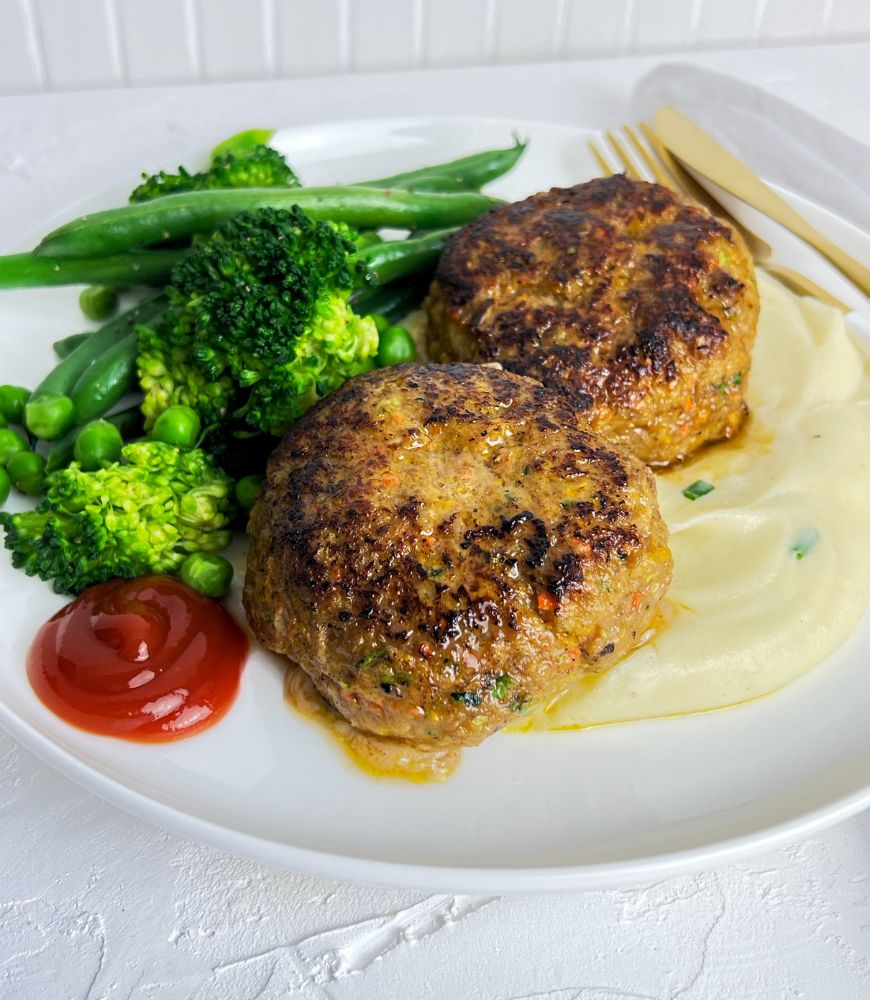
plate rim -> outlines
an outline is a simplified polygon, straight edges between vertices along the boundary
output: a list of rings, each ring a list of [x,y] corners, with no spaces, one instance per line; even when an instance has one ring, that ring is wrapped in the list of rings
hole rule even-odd
[[[575,865],[507,867],[429,865],[361,858],[346,854],[302,848],[238,830],[198,817],[128,786],[80,760],[21,719],[0,700],[0,725],[37,757],[78,784],[126,812],[169,831],[234,855],[304,874],[393,889],[509,895],[533,891],[567,891],[613,889],[631,887],[740,860],[789,843],[847,819],[870,806],[870,777],[865,787],[797,816],[733,837],[675,851],[643,855],[630,861],[596,862]]]

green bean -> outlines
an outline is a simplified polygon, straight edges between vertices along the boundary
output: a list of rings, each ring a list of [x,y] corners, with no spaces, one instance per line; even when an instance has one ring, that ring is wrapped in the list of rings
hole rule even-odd
[[[74,407],[75,424],[82,425],[105,414],[127,393],[136,386],[136,363],[138,340],[135,331],[113,345],[82,374],[70,394]]]
[[[422,191],[439,192],[466,190],[478,190],[487,183],[503,175],[513,168],[525,150],[527,143],[515,139],[514,145],[508,148],[488,150],[444,163],[433,165],[415,170],[364,182],[366,186]]]
[[[104,355],[120,339],[129,335],[137,324],[147,322],[165,309],[165,297],[160,293],[145,300],[132,309],[111,321],[95,332],[56,366],[33,392],[25,407],[24,419],[29,431],[44,440],[52,440],[61,436],[76,423],[75,405],[69,397],[88,368]]]
[[[159,285],[166,282],[172,267],[186,255],[186,250],[157,250],[138,253],[123,253],[112,256],[90,255],[92,259],[77,259],[79,255],[58,259],[48,256],[29,253],[0,256],[0,289],[27,287],[55,286],[96,282],[105,285],[124,287],[140,284],[147,285]]]
[[[88,423],[78,430],[74,445],[74,456],[84,471],[94,471],[119,460],[123,443],[122,435],[116,425],[105,419],[99,419]]]
[[[357,313],[381,316],[387,321],[386,325],[390,325],[402,319],[414,310],[420,307],[429,287],[430,275],[425,275],[421,278],[417,276],[409,280],[394,282],[384,287],[376,287],[362,290],[352,297],[354,309]]]
[[[0,507],[2,507],[8,498],[11,487],[11,481],[9,476],[5,469],[0,468]]]
[[[466,223],[499,203],[495,200],[475,192],[441,193],[422,193],[361,187],[328,187],[324,188],[281,188],[204,190],[165,196],[154,200],[96,213],[73,220],[46,236],[35,252],[41,257],[103,257],[144,246],[156,245],[201,232],[209,232],[237,213],[264,207],[289,208],[295,204],[313,218],[342,222],[362,228],[394,227],[416,229],[432,229]]]
[[[118,293],[116,289],[103,285],[93,285],[86,288],[80,293],[79,300],[80,307],[86,318],[95,321],[106,321],[115,313],[118,303]]]
[[[46,460],[43,456],[31,451],[22,451],[12,456],[7,463],[6,469],[12,484],[18,491],[27,495],[35,496],[42,493],[44,484]]]
[[[93,331],[88,331],[80,333],[72,334],[59,340],[54,342],[52,346],[55,353],[61,360],[65,358],[90,337]]]
[[[46,472],[50,473],[66,466],[73,460],[76,438],[83,428],[75,427],[53,442],[47,454]],[[140,407],[136,405],[104,418],[108,422],[117,427],[124,439],[129,440],[139,435],[143,427],[143,418]]]
[[[420,237],[403,240],[388,241],[373,245],[357,252],[356,259],[367,268],[368,284],[385,285],[399,278],[434,269],[440,256],[456,229],[452,228],[434,231]]]
[[[209,597],[216,598],[224,596],[228,591],[233,575],[233,568],[230,562],[218,554],[197,552],[186,557],[179,570],[179,576],[184,583]]]

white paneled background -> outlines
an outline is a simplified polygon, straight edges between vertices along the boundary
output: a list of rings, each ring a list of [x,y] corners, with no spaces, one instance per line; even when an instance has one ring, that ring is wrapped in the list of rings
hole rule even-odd
[[[747,47],[870,39],[870,0],[0,0],[0,93],[10,93],[315,75],[341,72],[537,61],[740,46]]]

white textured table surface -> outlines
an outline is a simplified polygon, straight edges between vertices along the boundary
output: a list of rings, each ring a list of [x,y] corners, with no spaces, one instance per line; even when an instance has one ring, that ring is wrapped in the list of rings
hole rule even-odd
[[[0,996],[12,1000],[211,1000],[385,998],[546,998],[550,1000],[814,998],[849,1000],[870,996],[870,818],[865,814],[811,839],[747,863],[632,890],[505,898],[424,895],[357,887],[275,872],[165,834],[104,804],[54,773],[0,733]],[[237,128],[265,122],[288,125],[368,114],[373,95],[390,94],[394,114],[437,113],[504,114],[500,98],[506,73],[529,82],[516,117],[593,124],[579,106],[584,93],[595,92],[605,127],[624,120],[629,86],[653,61],[633,61],[427,74],[400,80],[388,76],[194,89],[10,99],[0,102],[0,204],[6,243],[33,229],[34,220],[113,180],[113,149],[147,167],[171,165],[183,154]],[[870,46],[719,54],[694,60],[759,83],[870,142],[870,112],[866,100]]]

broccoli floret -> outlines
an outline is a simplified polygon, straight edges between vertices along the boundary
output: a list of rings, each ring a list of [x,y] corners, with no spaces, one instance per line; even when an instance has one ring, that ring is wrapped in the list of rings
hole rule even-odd
[[[280,435],[311,406],[354,375],[373,367],[379,339],[373,320],[354,314],[349,302],[351,291],[363,278],[353,255],[357,246],[348,227],[313,221],[295,205],[292,210],[266,209],[240,214],[223,225],[209,241],[200,245],[172,271],[168,309],[159,322],[140,330],[138,368],[145,399],[143,405],[147,428],[167,406],[181,402],[198,410],[204,426],[234,437],[266,432]]]
[[[258,145],[247,155],[234,155],[230,153],[217,156],[206,171],[191,174],[180,165],[176,174],[168,174],[162,171],[155,175],[143,174],[143,182],[131,193],[130,202],[142,202],[166,195],[198,190],[222,188],[273,187],[299,187],[300,181],[279,152],[265,145]]]
[[[159,441],[139,441],[122,448],[122,460],[97,471],[84,472],[76,462],[48,477],[46,495],[34,511],[12,514],[0,512],[0,523],[5,531],[5,545],[12,553],[12,564],[30,575],[53,581],[55,592],[76,594],[90,586],[117,577],[129,578],[149,573],[174,573],[190,552],[215,552],[228,546],[231,536],[230,523],[235,513],[231,481],[201,449],[185,451]]]

